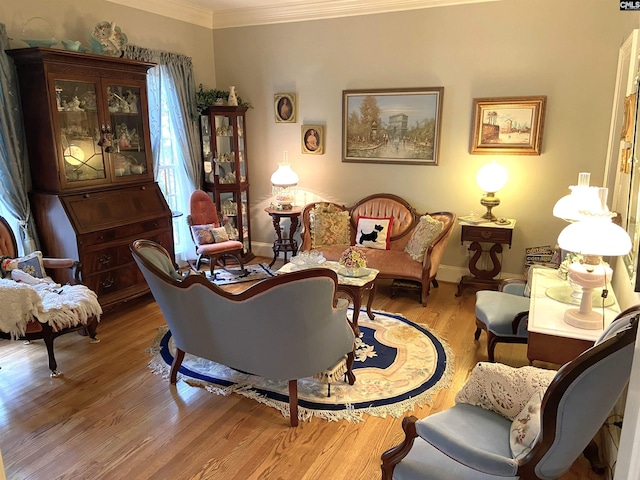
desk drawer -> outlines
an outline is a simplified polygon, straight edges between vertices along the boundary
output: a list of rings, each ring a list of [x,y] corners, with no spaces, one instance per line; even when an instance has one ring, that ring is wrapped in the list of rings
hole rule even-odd
[[[462,241],[468,241],[487,242],[505,244],[511,245],[512,237],[512,229],[498,228],[492,227],[474,226],[462,225]]]
[[[86,275],[115,268],[122,265],[133,262],[133,259],[129,248],[130,240],[125,243],[88,252],[82,256],[83,271]],[[170,230],[152,235],[142,235],[140,238],[148,239],[158,243],[170,250],[169,246],[172,241],[172,236]]]
[[[146,221],[131,224],[109,229],[94,232],[79,236],[79,244],[85,247],[89,247],[109,242],[125,239],[131,237],[141,238],[153,231],[172,228],[170,216],[160,217]]]

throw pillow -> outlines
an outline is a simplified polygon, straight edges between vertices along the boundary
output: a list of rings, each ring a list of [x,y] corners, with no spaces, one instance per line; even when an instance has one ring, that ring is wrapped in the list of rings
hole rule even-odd
[[[541,388],[544,392],[555,376],[557,372],[530,366],[516,368],[497,363],[479,362],[474,368],[469,378],[461,390],[457,394],[455,399],[456,403],[464,403],[474,405],[497,413],[512,420],[517,417],[534,393]]]
[[[514,459],[519,460],[528,454],[533,446],[540,432],[541,412],[541,403],[544,396],[544,390],[539,388],[532,396],[518,416],[513,420],[510,432],[510,447]]]
[[[208,224],[206,225],[197,225],[191,226],[191,230],[194,240],[197,245],[209,244],[214,243],[215,239],[211,229],[216,227],[212,224]]]
[[[17,269],[22,271],[36,278],[44,278],[46,275],[42,259],[42,253],[39,251],[35,251],[25,256],[14,259],[10,259],[6,257],[2,260],[2,266],[3,276],[6,276],[7,272]]]
[[[369,248],[389,250],[389,242],[393,217],[385,218],[358,217],[355,245]]]
[[[314,208],[311,217],[311,232],[312,248],[333,245],[350,245],[349,213],[346,211],[331,211],[325,206],[319,205]]]
[[[213,228],[212,227],[211,232],[213,235],[215,243],[229,241],[229,237],[226,229],[223,225],[222,227]]]
[[[410,239],[405,248],[405,252],[409,254],[413,260],[423,263],[423,261],[426,250],[433,242],[437,236],[441,233],[445,223],[433,218],[429,215],[425,215],[420,218],[419,224],[415,228]]]

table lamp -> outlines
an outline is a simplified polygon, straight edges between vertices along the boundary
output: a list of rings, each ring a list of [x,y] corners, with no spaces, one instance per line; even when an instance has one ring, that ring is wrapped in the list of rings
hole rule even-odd
[[[487,208],[487,212],[481,217],[494,222],[497,218],[492,212],[492,208],[500,205],[500,199],[495,196],[496,192],[505,186],[507,179],[507,172],[504,167],[495,163],[491,163],[481,167],[476,176],[476,181],[485,194],[481,199],[480,203]]]
[[[284,151],[284,161],[278,165],[278,169],[271,175],[272,192],[275,196],[278,210],[291,210],[297,193],[297,186],[299,179],[298,175],[292,170],[288,162],[288,152]]]
[[[599,212],[593,213],[582,211],[582,216],[580,220],[570,224],[562,230],[558,238],[558,244],[562,249],[581,254],[584,258],[582,262],[575,262],[570,265],[568,275],[570,279],[582,287],[582,295],[579,309],[569,309],[565,312],[564,321],[574,327],[586,329],[603,329],[603,317],[600,313],[592,311],[592,293],[595,288],[604,287],[603,295],[606,291],[606,287],[612,276],[612,269],[602,261],[602,256],[618,256],[627,254],[631,248],[631,240],[627,232],[621,227],[612,222],[612,214]],[[606,198],[606,189],[601,189],[600,196]],[[607,203],[600,208],[603,212]]]

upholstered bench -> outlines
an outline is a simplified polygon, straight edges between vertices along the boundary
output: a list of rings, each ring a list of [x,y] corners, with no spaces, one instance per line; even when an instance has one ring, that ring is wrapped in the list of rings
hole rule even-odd
[[[421,215],[405,200],[393,194],[382,193],[369,196],[349,207],[329,202],[315,202],[305,206],[302,213],[301,251],[316,249],[322,252],[327,260],[337,261],[348,246],[353,245],[364,248],[368,266],[380,271],[378,278],[410,281],[419,286],[421,304],[425,305],[431,284],[437,287],[436,275],[444,251],[455,224],[456,215],[448,211]]]

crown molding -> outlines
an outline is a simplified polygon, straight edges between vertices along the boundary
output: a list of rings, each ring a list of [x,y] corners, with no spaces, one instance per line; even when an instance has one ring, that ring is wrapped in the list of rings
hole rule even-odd
[[[106,0],[109,2],[118,4],[163,16],[182,21],[195,25],[211,29],[213,28],[213,11],[209,8],[204,7],[188,1],[178,0]]]
[[[278,3],[278,0],[270,0],[272,4],[262,6],[215,10],[201,5],[207,1],[199,0],[194,3],[182,0],[106,0],[108,1],[157,14],[211,29],[217,29],[305,21],[361,15],[384,13],[399,11],[498,1],[502,0],[326,0],[322,1],[312,0],[305,0],[292,3]]]

